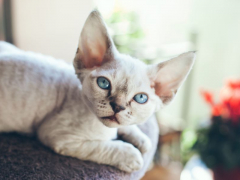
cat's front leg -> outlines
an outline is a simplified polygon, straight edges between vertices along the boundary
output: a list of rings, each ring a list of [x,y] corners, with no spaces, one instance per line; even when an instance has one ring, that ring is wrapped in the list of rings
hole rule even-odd
[[[131,172],[136,171],[142,168],[143,164],[143,159],[141,154],[139,150],[132,145],[119,140],[113,141],[92,141],[80,140],[75,136],[70,134],[63,136],[61,135],[56,138],[51,139],[53,140],[47,139],[52,142],[47,144],[57,153],[67,156],[75,157],[82,160],[87,160],[102,164],[110,165],[127,172]]]
[[[129,126],[123,127],[118,129],[118,135],[122,137],[123,139],[137,147],[142,153],[144,153],[150,150],[152,146],[151,143],[150,139],[135,125],[131,125],[133,126]]]

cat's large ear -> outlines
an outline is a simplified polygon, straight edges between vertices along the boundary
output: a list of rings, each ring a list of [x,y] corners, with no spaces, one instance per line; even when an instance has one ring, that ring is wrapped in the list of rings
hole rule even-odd
[[[113,43],[109,35],[105,24],[99,12],[95,10],[91,12],[86,21],[83,27],[79,40],[78,48],[76,54],[74,61],[74,66],[76,71],[80,70],[83,68],[92,68],[96,66],[100,66],[106,62],[110,61],[111,59],[113,48],[115,51]]]
[[[190,71],[193,65],[195,57],[195,53],[193,52],[189,52],[180,55],[170,60],[154,65],[149,68],[149,72],[150,78],[152,85],[155,89],[155,93],[159,96],[163,103],[163,104],[167,104],[168,103],[173,99],[177,92],[179,87],[180,87],[186,78]]]

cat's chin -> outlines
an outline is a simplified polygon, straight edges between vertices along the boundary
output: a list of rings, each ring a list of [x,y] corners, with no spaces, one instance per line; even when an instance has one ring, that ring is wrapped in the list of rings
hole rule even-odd
[[[120,123],[115,115],[111,115],[113,116],[102,117],[103,120],[107,120],[115,123],[120,124]]]
[[[121,125],[121,124],[118,119],[115,115],[110,116],[102,117],[100,119],[103,124],[108,127],[112,128],[116,127],[120,127]]]

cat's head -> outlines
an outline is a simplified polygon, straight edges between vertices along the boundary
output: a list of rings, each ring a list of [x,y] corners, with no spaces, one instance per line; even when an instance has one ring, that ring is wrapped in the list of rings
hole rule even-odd
[[[89,108],[98,118],[103,124],[109,127],[117,127],[140,123],[146,120],[156,111],[171,101],[174,97],[178,89],[186,78],[193,64],[195,54],[192,52],[185,53],[173,59],[154,65],[147,65],[135,58],[119,53],[116,49],[104,23],[100,15],[97,11],[93,11],[88,17],[82,30],[76,55],[74,61],[74,65],[76,73],[82,84],[82,93],[84,101]]]

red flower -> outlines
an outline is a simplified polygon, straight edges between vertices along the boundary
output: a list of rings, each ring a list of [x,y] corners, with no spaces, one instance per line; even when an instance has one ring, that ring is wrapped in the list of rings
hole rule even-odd
[[[212,115],[215,116],[221,116],[225,119],[229,119],[235,123],[239,121],[240,119],[240,80],[229,80],[223,88],[221,89],[220,94],[220,101],[218,104],[214,103],[212,93],[211,93],[207,91],[201,91],[202,94],[206,102],[211,105],[212,111]]]
[[[207,91],[202,90],[201,93],[203,96],[206,102],[210,104],[210,105],[214,105],[213,98],[213,94]]]

